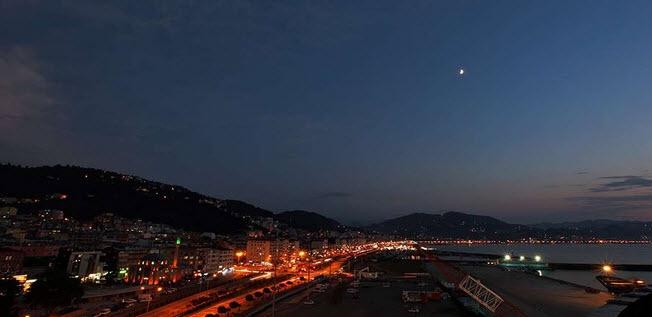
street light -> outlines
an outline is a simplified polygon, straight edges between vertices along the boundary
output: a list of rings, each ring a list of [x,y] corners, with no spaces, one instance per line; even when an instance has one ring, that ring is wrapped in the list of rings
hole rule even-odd
[[[603,272],[607,273],[607,274],[612,272],[612,267],[609,265],[603,265],[602,270]]]
[[[236,252],[235,255],[236,255],[238,264],[240,263],[240,259],[244,254],[244,252],[240,251]]]
[[[541,256],[537,255],[536,254],[534,258],[536,262],[540,262],[541,260]]]
[[[311,264],[308,258],[305,258],[308,260],[308,282],[310,282],[310,274]],[[304,257],[306,257],[307,253],[304,251],[299,251],[299,255],[302,259],[302,261]]]

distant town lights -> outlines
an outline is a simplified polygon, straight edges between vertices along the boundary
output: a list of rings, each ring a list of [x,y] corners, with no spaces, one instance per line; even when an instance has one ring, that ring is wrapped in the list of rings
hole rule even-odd
[[[521,255],[519,258],[519,261],[524,261],[525,259],[525,257]]]
[[[511,256],[508,254],[507,253],[504,257],[505,262],[506,261],[510,261],[511,260]]]
[[[542,256],[537,255],[536,254],[534,258],[536,262],[540,262],[542,258],[540,257]]]

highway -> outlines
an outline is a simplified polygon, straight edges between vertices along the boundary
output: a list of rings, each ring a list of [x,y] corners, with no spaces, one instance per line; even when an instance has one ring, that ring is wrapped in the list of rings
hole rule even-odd
[[[236,301],[242,306],[235,310],[243,311],[250,310],[260,306],[271,302],[272,296],[267,294],[252,301],[247,301],[244,296],[258,292],[263,292],[264,288],[272,288],[273,285],[282,283],[287,286],[279,289],[279,296],[284,293],[306,283],[300,280],[300,276],[307,277],[308,272],[303,272],[289,277],[284,273],[278,273],[284,275],[279,277],[275,284],[272,278],[266,279],[258,279],[255,286],[243,287],[239,288],[237,287],[252,282],[250,277],[243,279],[236,284],[232,283],[226,286],[220,287],[199,293],[176,301],[166,305],[149,311],[138,316],[148,317],[163,316],[196,316],[203,317],[207,314],[216,314],[218,306],[223,306],[228,307],[229,303]],[[317,261],[320,268],[310,272],[311,279],[320,275],[327,275],[332,272],[337,272],[348,261],[349,257],[343,257],[327,262]],[[227,286],[231,291],[231,294],[220,298],[219,302],[214,303],[207,307],[196,312],[192,312],[195,306],[191,301],[209,296],[219,291],[226,291]]]
[[[262,292],[265,287],[269,287],[274,284],[270,282],[268,285],[250,290],[246,294],[228,299],[223,300],[218,303],[214,304],[207,308],[187,316],[194,317],[203,317],[209,314],[216,314],[218,306],[223,306],[228,307],[229,302],[236,301],[243,306],[238,309],[242,311],[250,310],[254,308],[271,302],[272,297],[268,295],[265,296],[250,302],[245,300],[245,296],[248,294],[252,294],[258,291]],[[324,264],[324,266],[320,269],[310,272],[311,278],[321,275],[327,275],[332,272],[336,272],[348,261],[348,257],[343,259],[335,260],[329,263],[329,265]],[[306,282],[300,282],[298,275],[290,278],[279,281],[279,284],[290,281],[294,284],[279,290],[280,294],[287,292],[297,287],[303,286]],[[305,273],[301,273],[302,276],[307,276],[307,272]]]
[[[205,297],[209,296],[217,292],[235,292],[241,290],[245,284],[249,283],[253,277],[242,277],[228,284],[208,290],[186,297],[149,311],[138,316],[154,317],[157,316],[178,316],[183,314],[194,306],[193,301]]]

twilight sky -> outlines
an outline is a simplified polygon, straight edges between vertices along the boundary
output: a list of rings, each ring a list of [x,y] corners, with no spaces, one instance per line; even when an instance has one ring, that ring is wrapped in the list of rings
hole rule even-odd
[[[490,215],[514,222],[560,221],[592,218],[652,219],[652,5],[651,1],[244,1],[46,1],[0,0],[0,161],[31,165],[71,164],[108,169],[180,185],[221,198],[241,199],[271,210],[304,209],[317,211],[345,222],[366,223],[411,212],[453,210]],[[467,72],[458,76],[460,66]]]

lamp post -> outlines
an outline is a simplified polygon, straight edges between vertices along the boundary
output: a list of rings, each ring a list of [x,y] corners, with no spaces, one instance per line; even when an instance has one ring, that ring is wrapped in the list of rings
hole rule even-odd
[[[311,264],[309,258],[309,254],[308,254],[304,251],[300,251],[299,254],[300,258],[303,260],[305,256],[308,264],[308,277],[307,279],[308,287],[310,287],[310,276]],[[307,300],[310,300],[310,291],[308,291]]]
[[[299,256],[302,260],[303,262],[304,258],[306,258],[308,265],[308,282],[310,282],[310,272],[311,266],[309,261],[309,257],[306,257],[307,253],[304,251],[300,251],[299,254]]]
[[[244,252],[242,251],[237,251],[235,254],[237,258],[238,265],[240,264],[240,260],[241,258],[244,254]]]

